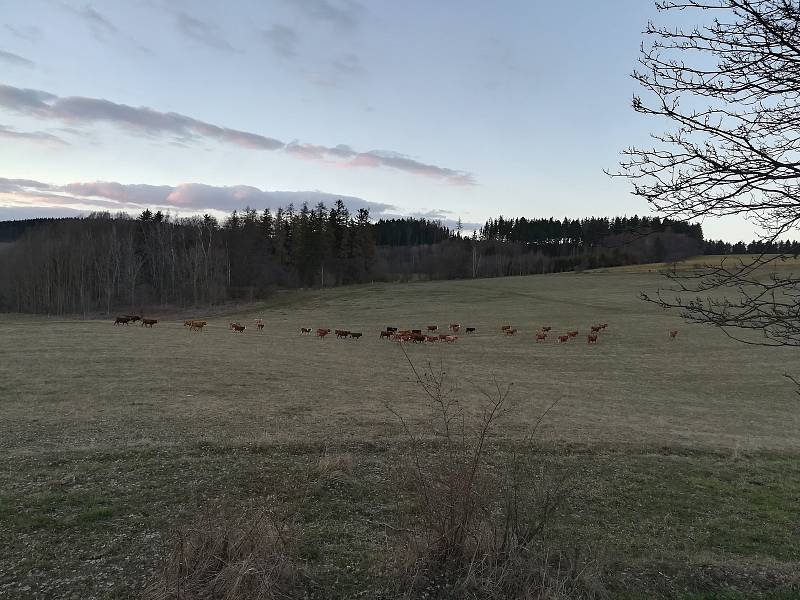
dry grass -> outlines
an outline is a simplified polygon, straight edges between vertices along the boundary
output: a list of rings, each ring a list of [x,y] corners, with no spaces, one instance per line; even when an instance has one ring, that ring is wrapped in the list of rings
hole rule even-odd
[[[354,460],[351,453],[328,454],[327,447],[324,452],[320,457],[318,464],[319,473],[326,474],[339,472],[349,475],[353,474],[353,468]]]

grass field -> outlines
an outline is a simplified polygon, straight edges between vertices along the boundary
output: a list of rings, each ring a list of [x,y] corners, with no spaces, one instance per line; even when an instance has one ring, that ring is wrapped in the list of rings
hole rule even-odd
[[[325,598],[385,597],[387,569],[377,557],[391,543],[392,531],[383,526],[413,510],[392,490],[390,471],[404,447],[387,403],[414,422],[422,416],[411,370],[397,344],[377,338],[384,326],[414,327],[458,321],[478,330],[453,344],[407,345],[414,363],[442,365],[476,411],[493,377],[513,385],[514,414],[495,441],[498,457],[524,435],[552,401],[560,401],[540,427],[544,458],[574,471],[578,490],[560,516],[557,528],[565,540],[601,551],[613,597],[794,597],[800,588],[800,405],[783,373],[800,368],[797,352],[736,344],[719,331],[687,324],[638,300],[639,290],[653,290],[662,282],[656,273],[612,271],[471,281],[356,286],[329,290],[280,293],[263,305],[229,315],[249,325],[256,316],[266,320],[265,332],[231,333],[227,316],[213,316],[203,333],[190,333],[181,320],[203,314],[170,315],[152,329],[112,326],[110,320],[84,321],[5,315],[0,321],[0,597],[135,598],[156,567],[165,542],[176,527],[190,522],[210,503],[237,510],[270,495],[296,508],[303,523],[309,562]],[[324,449],[354,456],[353,473],[332,478],[316,469]],[[343,328],[365,333],[361,340],[318,339],[297,334],[301,326]],[[534,331],[549,324],[555,333],[578,328],[582,335],[566,344],[535,344]],[[608,321],[597,347],[585,344],[589,324]],[[506,322],[519,328],[519,335],[507,339],[498,331]],[[666,332],[676,327],[681,333],[671,342]]]

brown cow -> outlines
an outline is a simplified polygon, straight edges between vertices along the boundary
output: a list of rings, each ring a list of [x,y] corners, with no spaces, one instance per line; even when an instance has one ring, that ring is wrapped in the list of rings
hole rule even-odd
[[[579,331],[577,330],[573,330],[566,333],[571,337],[576,337],[579,333]]]
[[[322,339],[332,331],[329,329],[318,328],[316,331],[316,336]]]
[[[410,338],[412,342],[417,343],[421,343],[426,341],[426,336],[420,333],[412,333]]]
[[[669,336],[670,340],[674,340],[677,336],[678,334],[678,330],[670,330],[669,332]]]
[[[544,332],[537,332],[536,337],[536,339],[537,343],[541,341],[546,341],[548,333]]]
[[[380,339],[387,338],[392,338],[390,337],[394,334],[390,331],[386,330],[387,331],[381,331],[380,334]]]
[[[438,325],[427,325],[427,331],[432,332],[436,332],[438,329]]]
[[[435,343],[439,341],[439,339],[438,335],[426,335],[425,337],[425,341],[431,343]]]
[[[510,328],[505,330],[505,335],[508,336],[512,336],[516,334],[518,330],[515,328]]]
[[[451,335],[447,335],[445,338],[445,342],[448,343],[454,343],[458,338],[458,336]]]
[[[351,332],[350,334],[350,338],[354,339],[358,339],[362,337],[363,334],[360,332]]]
[[[158,322],[158,320],[156,319],[151,319],[143,318],[141,324],[142,328],[146,326],[152,328],[152,326]]]
[[[128,318],[131,322],[135,322],[141,320],[142,317],[139,315],[126,315],[128,314],[124,315],[123,316]]]
[[[570,336],[568,335],[559,335],[558,338],[559,343],[567,343],[570,338]]]
[[[439,334],[438,338],[440,339],[438,340],[447,340],[445,339],[449,336],[446,334]]]
[[[309,334],[313,331],[312,330],[311,328],[301,327],[300,331],[301,335],[305,334]]]
[[[413,334],[421,334],[422,332],[422,330],[420,329],[412,329],[411,332]]]
[[[238,324],[234,324],[233,329],[235,332],[239,332],[240,333],[245,331],[246,327],[246,326]]]
[[[190,330],[192,331],[196,330],[197,331],[202,331],[203,327],[208,324],[207,323],[206,321],[193,320],[191,321]]]
[[[234,330],[236,326],[238,326],[241,324],[238,322],[229,322],[229,328],[230,330]]]
[[[130,323],[130,319],[131,318],[122,316],[123,317],[117,317],[115,320],[114,325],[119,325],[123,324],[128,325],[129,321]]]
[[[594,333],[587,335],[587,343],[590,344],[596,344],[598,339],[598,335],[597,333]]]

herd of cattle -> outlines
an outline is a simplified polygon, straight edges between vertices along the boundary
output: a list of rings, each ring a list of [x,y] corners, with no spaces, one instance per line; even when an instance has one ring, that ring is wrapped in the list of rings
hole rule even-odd
[[[399,329],[393,326],[388,326],[380,332],[379,338],[400,342],[425,343],[455,343],[459,338],[458,334],[462,328],[461,323],[449,323],[448,333],[439,333],[439,325],[427,325],[424,334],[422,329]],[[114,325],[127,325],[141,320],[141,326],[152,327],[159,320],[143,318],[139,315],[123,315],[116,318]],[[608,323],[590,325],[590,332],[587,336],[587,344],[598,344],[599,334],[608,327]],[[360,339],[364,333],[341,329],[335,329],[334,333],[337,339]],[[190,319],[184,321],[183,325],[191,331],[201,331],[207,325],[207,321]],[[542,326],[535,333],[536,342],[546,342],[552,331],[552,326]],[[552,334],[558,343],[565,343],[579,335],[579,330],[571,330],[563,334]],[[520,330],[510,325],[502,325],[499,331],[506,336],[515,336]],[[241,334],[246,330],[246,326],[238,322],[229,322],[229,329]],[[316,337],[323,339],[332,332],[330,328],[318,328],[315,333]],[[265,327],[263,319],[259,318],[254,320],[256,329],[261,332]],[[310,335],[313,328],[303,327],[299,330],[301,335]],[[465,334],[477,333],[476,327],[464,327]],[[678,330],[669,330],[669,339],[674,340],[678,334]]]

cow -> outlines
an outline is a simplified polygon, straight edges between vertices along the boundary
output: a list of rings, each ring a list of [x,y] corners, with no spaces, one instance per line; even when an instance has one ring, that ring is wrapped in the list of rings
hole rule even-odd
[[[510,328],[505,330],[505,335],[508,336],[512,336],[516,334],[518,330],[515,328]]]
[[[537,343],[546,341],[548,334],[545,332],[537,332],[536,337],[536,339]]]
[[[122,325],[122,324],[126,325],[130,322],[130,318],[125,316],[121,316],[123,317],[117,317],[114,322],[114,325]]]
[[[567,343],[570,338],[570,336],[568,335],[559,335],[558,338],[559,343]]]
[[[156,319],[150,319],[144,318],[142,319],[141,320],[141,326],[144,327],[146,326],[152,328],[152,326],[158,322],[158,320]]]
[[[139,315],[123,315],[123,316],[128,318],[131,322],[135,322],[141,320],[142,317]]]
[[[234,324],[233,329],[236,333],[237,332],[241,333],[245,331],[246,327],[246,326],[239,324]]]
[[[427,331],[430,332],[436,332],[438,329],[438,325],[427,325]]]
[[[393,332],[387,330],[385,331],[381,331],[380,334],[379,338],[381,339],[386,338],[391,338],[393,334]]]
[[[454,343],[458,338],[458,336],[451,335],[447,335],[445,338],[445,342],[448,343]]]
[[[454,332],[458,332],[460,328],[460,324],[458,323],[450,323],[449,328],[450,330]]]
[[[192,331],[196,330],[197,331],[202,331],[203,327],[208,324],[207,323],[206,321],[194,320],[191,321],[190,330]]]
[[[600,325],[592,325],[591,328],[591,332],[594,333],[598,333],[602,328],[602,326]]]
[[[571,337],[577,337],[577,336],[579,333],[579,331],[577,330],[573,330],[566,333]]]
[[[186,327],[191,327],[192,321],[193,320],[184,320],[183,324],[185,328]]]
[[[236,326],[238,326],[241,324],[238,322],[229,322],[229,328],[230,330],[234,330]]]
[[[351,332],[350,334],[350,338],[354,339],[358,339],[362,337],[363,334],[360,332]]]
[[[311,330],[313,329],[305,327],[301,327],[300,332],[301,335],[305,334],[309,334],[313,331]]]
[[[420,329],[412,329],[411,332],[413,334],[421,334],[422,332],[422,330]]]
[[[350,335],[350,331],[348,330],[336,330],[335,333],[337,339],[346,338]]]
[[[264,328],[264,324],[263,319],[259,318],[255,320],[255,324],[257,328],[258,331],[262,331]]]
[[[544,332],[550,332],[552,328],[551,326],[544,326],[540,329]]]
[[[426,335],[425,337],[425,341],[431,343],[435,343],[439,341],[439,339],[438,335]]]
[[[476,332],[476,328],[474,327],[466,327],[465,331],[466,331],[467,334]]]
[[[397,327],[391,327],[387,326],[384,330],[391,333],[395,333],[399,330],[398,329]]]
[[[512,328],[512,326],[510,325],[504,325],[502,326],[501,327],[501,331],[506,331]]]
[[[411,341],[415,343],[421,343],[426,341],[426,336],[420,333],[412,333],[411,336]]]
[[[449,336],[446,334],[439,334],[438,338],[439,338],[440,341],[444,341]]]
[[[678,334],[678,330],[670,330],[669,332],[669,336],[670,340],[674,340],[677,336]]]
[[[587,336],[587,344],[596,344],[598,339],[598,335],[597,333],[593,333],[588,335]]]
[[[316,331],[316,336],[322,339],[332,331],[329,329],[318,328]]]

